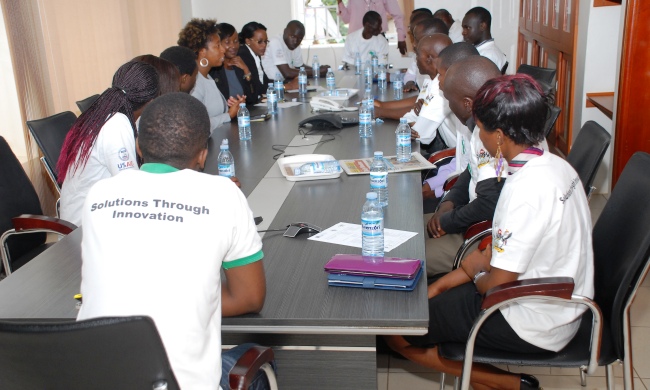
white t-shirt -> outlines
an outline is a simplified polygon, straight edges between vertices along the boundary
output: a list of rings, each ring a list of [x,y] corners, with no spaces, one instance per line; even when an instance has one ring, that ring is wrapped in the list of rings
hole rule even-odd
[[[355,64],[356,52],[360,53],[362,63],[372,60],[370,52],[373,52],[379,59],[380,65],[388,56],[388,42],[385,37],[381,35],[373,36],[369,39],[365,39],[362,35],[363,29],[350,33],[346,38],[343,61],[349,64]]]
[[[452,43],[456,43],[465,41],[462,35],[462,25],[460,21],[456,20],[454,22],[449,29],[449,37],[452,41]]]
[[[409,81],[413,81],[415,83],[420,87],[422,86],[426,78],[430,77],[427,75],[422,75],[419,71],[417,64],[415,53],[409,53],[408,56],[412,58],[412,60],[403,76],[403,84],[406,85]]]
[[[124,114],[115,113],[102,127],[91,150],[90,155],[85,166],[80,166],[74,171],[74,165],[70,167],[61,189],[60,212],[61,218],[79,226],[81,222],[81,213],[83,204],[90,189],[99,180],[111,177],[124,170],[138,169],[136,157],[135,140],[132,126],[129,120]]]
[[[83,209],[82,272],[81,290],[83,301],[77,320],[106,316],[146,315],[152,317],[159,332],[180,387],[184,389],[218,389],[221,373],[221,287],[220,270],[248,264],[262,259],[262,245],[244,195],[229,179],[188,170],[169,172],[175,168],[160,164],[144,164],[141,171],[134,170],[99,182],[90,190]]]
[[[488,58],[496,64],[499,70],[501,70],[507,61],[505,55],[496,45],[493,39],[482,42],[475,46],[481,56]]]
[[[282,33],[281,34],[270,39],[265,54],[262,58],[262,64],[268,78],[274,80],[276,79],[276,74],[281,73],[276,65],[287,64],[291,68],[298,68],[303,65],[301,47],[299,46],[295,49],[293,51],[289,49],[284,41]]]
[[[507,179],[499,197],[493,221],[493,245],[491,266],[519,274],[519,279],[550,277],[572,277],[575,282],[575,294],[593,297],[593,256],[590,212],[587,200],[577,173],[565,160],[545,151],[542,156],[534,158]],[[558,351],[568,344],[577,331],[580,317],[586,308],[580,305],[537,302],[531,301],[513,304],[501,309],[503,316],[520,338],[536,346],[553,351]]]
[[[425,100],[420,112],[417,116],[413,109],[403,116],[409,123],[414,122],[413,128],[419,133],[421,142],[425,144],[431,143],[435,137],[439,127],[442,128],[441,136],[447,145],[451,147],[455,146],[456,142],[456,131],[455,127],[456,123],[452,118],[454,115],[449,108],[448,102],[440,93],[438,74],[433,80],[428,78],[423,82],[422,87],[418,95],[417,100]]]

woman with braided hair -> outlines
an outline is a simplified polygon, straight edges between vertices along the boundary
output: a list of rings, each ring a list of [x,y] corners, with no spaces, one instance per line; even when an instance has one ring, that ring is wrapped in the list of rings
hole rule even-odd
[[[200,19],[194,18],[188,22],[179,34],[178,45],[189,48],[196,53],[199,70],[194,88],[190,93],[206,106],[210,119],[211,135],[214,129],[223,124],[228,123],[237,115],[239,104],[246,101],[246,96],[230,97],[227,101],[209,74],[210,70],[214,67],[223,66],[225,49],[221,44],[218,26],[215,19]]]
[[[131,61],[121,66],[114,75],[111,87],[104,91],[92,106],[79,117],[70,130],[64,142],[57,166],[59,180],[62,184],[60,214],[62,218],[78,225],[81,221],[82,208],[89,189],[99,180],[113,176],[125,169],[138,169],[135,142],[137,134],[135,123],[146,105],[159,94],[158,74],[151,65],[138,61]]]

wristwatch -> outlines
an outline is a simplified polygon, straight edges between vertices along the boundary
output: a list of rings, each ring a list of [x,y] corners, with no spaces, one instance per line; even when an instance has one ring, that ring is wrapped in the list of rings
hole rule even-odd
[[[247,73],[249,74],[245,74],[243,77],[246,81],[250,81],[251,79],[251,73]]]
[[[475,275],[473,279],[473,283],[476,284],[478,280],[479,279],[487,273],[486,271],[482,270],[475,274]]]

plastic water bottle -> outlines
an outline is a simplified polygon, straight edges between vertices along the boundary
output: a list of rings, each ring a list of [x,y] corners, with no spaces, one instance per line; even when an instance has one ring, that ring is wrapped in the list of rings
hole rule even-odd
[[[374,118],[374,96],[373,96],[371,88],[366,88],[365,93],[364,100],[367,105],[370,112],[371,120],[371,122]]]
[[[363,101],[359,108],[359,132],[360,138],[370,138],[373,134],[372,123],[371,118],[371,114],[366,103]]]
[[[372,68],[369,62],[366,62],[366,64],[364,70],[364,84],[366,88],[371,87],[373,82],[373,79]]]
[[[271,114],[276,114],[278,110],[278,103],[277,94],[275,89],[273,83],[269,83],[268,86],[266,97],[267,97],[267,105],[268,113]]]
[[[398,80],[393,81],[394,100],[402,100],[403,96],[403,84],[402,80],[396,79]]]
[[[331,67],[329,67],[326,76],[326,80],[327,90],[330,91],[334,91],[336,88],[336,82],[335,75]]]
[[[274,83],[274,87],[276,91],[278,102],[283,101],[284,101],[284,87],[282,75],[278,72],[275,77]]]
[[[388,204],[388,167],[383,157],[383,152],[379,151],[374,151],[374,159],[370,167],[370,190],[377,193],[378,198],[378,202],[382,207],[386,207]]]
[[[400,118],[400,123],[396,130],[396,157],[398,162],[406,162],[410,161],[411,157],[411,135],[410,137],[411,130],[406,118]]]
[[[337,160],[329,160],[328,161],[316,162],[312,162],[306,163],[299,167],[294,169],[294,175],[298,176],[301,175],[305,175],[321,173],[333,173],[340,172],[341,168]]]
[[[362,209],[361,219],[362,233],[362,255],[367,256],[384,257],[384,234],[383,211],[377,200],[377,194],[373,192],[366,193],[366,201]]]
[[[378,58],[375,53],[371,52],[371,58],[372,70],[373,78],[377,75],[378,69],[378,62],[379,62]]]
[[[355,75],[360,75],[362,70],[362,65],[361,56],[359,52],[356,52],[355,61]]]
[[[313,58],[312,62],[313,76],[314,79],[318,79],[320,75],[320,64],[319,62],[318,55],[314,55]]]
[[[307,92],[307,75],[304,67],[300,67],[298,78],[298,91],[300,95],[305,95]]]
[[[232,155],[229,151],[229,145],[227,139],[223,139],[222,143],[220,147],[220,152],[218,156],[218,172],[219,176],[223,176],[229,178],[235,176],[235,168],[234,159]]]
[[[383,91],[387,88],[387,78],[386,69],[384,65],[379,65],[378,76],[378,88]]]
[[[250,114],[247,108],[245,103],[240,103],[239,106],[240,107],[237,116],[238,120],[239,138],[241,140],[250,140],[251,138],[250,118]]]

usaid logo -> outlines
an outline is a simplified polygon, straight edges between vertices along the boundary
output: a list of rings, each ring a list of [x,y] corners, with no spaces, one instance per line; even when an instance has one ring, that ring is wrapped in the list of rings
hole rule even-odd
[[[119,158],[123,161],[125,161],[129,160],[129,156],[128,152],[126,148],[121,148],[118,152],[118,154]]]

